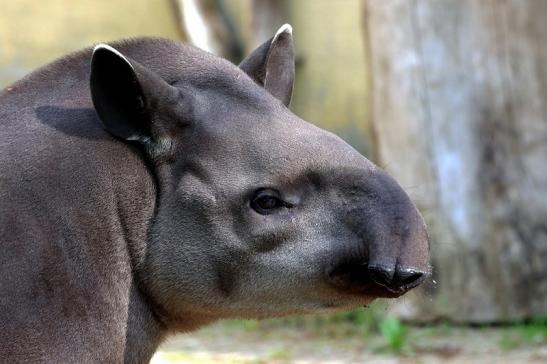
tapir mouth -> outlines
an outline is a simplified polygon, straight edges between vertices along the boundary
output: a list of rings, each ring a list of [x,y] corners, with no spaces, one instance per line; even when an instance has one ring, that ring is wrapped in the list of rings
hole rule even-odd
[[[339,291],[346,294],[359,295],[381,298],[395,298],[399,297],[420,284],[425,280],[425,276],[420,279],[409,284],[404,285],[399,285],[396,287],[384,285],[374,274],[375,269],[366,263],[353,261],[349,261],[338,265],[327,273],[328,280],[329,284]]]
[[[371,280],[367,282],[352,282],[341,277],[329,279],[330,285],[334,287],[338,291],[344,294],[350,295],[371,297],[378,298],[398,298],[407,292],[403,290],[399,291],[394,291],[381,285],[375,283]]]
[[[377,284],[373,284],[369,287],[363,289],[355,291],[355,294],[371,297],[380,298],[397,298],[401,296],[407,292],[405,291],[401,291],[395,292],[387,288]]]

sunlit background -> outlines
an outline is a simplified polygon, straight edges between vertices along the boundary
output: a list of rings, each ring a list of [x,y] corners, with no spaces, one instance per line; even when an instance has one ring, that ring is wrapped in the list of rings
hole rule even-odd
[[[154,363],[399,363],[547,363],[547,1],[397,0],[91,0],[5,1],[0,2],[0,88],[64,54],[98,43],[130,37],[159,36],[189,42],[236,63],[288,21],[293,26],[297,58],[297,76],[291,109],[299,116],[336,133],[395,177],[420,207],[430,226],[434,276],[424,287],[397,301],[376,303],[369,308],[343,314],[262,321],[228,321],[170,340],[153,359]]]

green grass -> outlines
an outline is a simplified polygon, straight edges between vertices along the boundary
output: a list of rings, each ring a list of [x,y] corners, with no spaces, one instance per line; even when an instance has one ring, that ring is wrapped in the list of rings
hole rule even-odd
[[[399,354],[408,349],[409,347],[408,334],[408,330],[406,326],[398,319],[393,317],[387,317],[379,323],[379,328],[385,342],[385,348],[391,352]]]
[[[307,331],[312,335],[332,339],[342,338],[352,336],[360,336],[368,344],[372,343],[377,351],[399,354],[409,353],[412,347],[409,339],[408,328],[397,318],[386,316],[385,303],[377,302],[367,307],[348,312],[337,313],[328,315],[314,315],[272,319],[259,321],[249,320],[229,320],[224,325],[231,328],[237,328],[247,331],[259,331],[266,332],[270,329],[295,329]]]
[[[267,333],[276,329],[295,329],[305,332],[311,337],[327,339],[341,339],[349,337],[361,337],[365,345],[375,351],[398,355],[411,355],[414,351],[418,350],[434,337],[448,337],[459,330],[448,323],[440,323],[422,328],[410,336],[412,329],[395,317],[386,316],[385,303],[377,302],[368,307],[348,312],[325,315],[315,315],[273,319],[260,321],[244,320],[231,320],[224,324],[231,328],[238,328],[247,332],[256,332]],[[547,345],[547,319],[537,319],[526,323],[511,324],[496,328],[500,338],[498,344],[500,349],[507,351],[527,347],[542,345]],[[489,330],[489,325],[482,328],[475,328],[474,330]],[[281,353],[281,357],[286,354]]]
[[[520,335],[524,341],[530,344],[547,344],[547,319],[542,320],[536,320],[526,324],[522,325],[519,330]]]
[[[506,331],[503,334],[499,344],[502,349],[508,351],[524,346],[547,345],[547,319],[537,319],[529,322],[512,325],[507,327]]]

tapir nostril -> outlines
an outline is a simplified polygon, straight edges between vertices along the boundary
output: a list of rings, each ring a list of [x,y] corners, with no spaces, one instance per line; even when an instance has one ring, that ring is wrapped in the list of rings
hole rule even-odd
[[[394,276],[395,270],[384,267],[376,266],[369,266],[369,275],[372,280],[378,284],[384,286],[388,288],[392,288],[392,284]]]
[[[378,284],[383,286],[393,291],[406,291],[417,286],[423,282],[427,275],[425,273],[412,269],[395,269],[379,266],[369,266],[369,274],[372,280]]]
[[[425,274],[421,272],[414,271],[410,270],[412,271],[402,271],[398,272],[398,279],[401,283],[402,287],[406,287],[410,288],[421,283],[421,279]]]

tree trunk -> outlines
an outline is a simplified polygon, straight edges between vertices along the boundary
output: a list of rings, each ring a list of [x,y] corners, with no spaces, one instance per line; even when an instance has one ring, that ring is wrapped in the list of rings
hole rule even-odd
[[[237,63],[243,58],[244,45],[240,35],[227,6],[223,0],[172,0],[178,13],[178,17],[181,27],[187,35],[191,43],[204,50],[221,56]],[[243,11],[245,8],[245,2],[237,1],[236,3]]]
[[[369,37],[373,83],[373,121],[377,132],[379,156],[388,169],[408,190],[424,211],[431,229],[434,276],[439,285],[426,287],[425,292],[395,308],[407,318],[420,319],[448,318],[455,321],[478,322],[495,322],[547,315],[547,46],[547,1],[523,1],[427,0],[366,0],[365,23]]]

